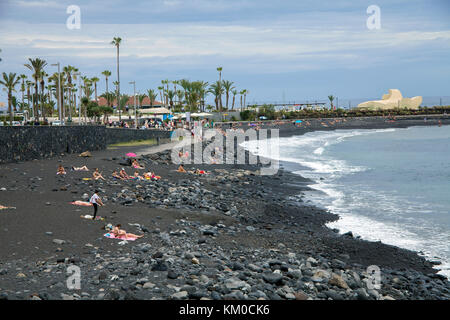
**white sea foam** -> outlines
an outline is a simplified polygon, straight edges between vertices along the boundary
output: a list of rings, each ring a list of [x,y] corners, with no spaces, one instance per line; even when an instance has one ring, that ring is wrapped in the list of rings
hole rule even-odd
[[[431,211],[414,203],[400,199],[394,194],[385,194],[381,192],[375,193],[371,190],[364,190],[363,186],[355,190],[349,190],[348,186],[336,185],[335,180],[346,175],[364,171],[369,168],[358,166],[353,166],[345,161],[333,158],[326,153],[328,147],[342,142],[352,137],[383,132],[393,132],[407,129],[381,129],[377,130],[342,130],[306,133],[305,135],[279,139],[280,152],[277,160],[300,164],[304,169],[293,172],[316,182],[309,187],[322,193],[308,193],[308,198],[316,204],[340,215],[340,220],[327,224],[331,228],[337,228],[342,233],[350,231],[366,240],[373,241],[380,241],[419,252],[423,252],[426,257],[434,259],[442,252],[448,251],[448,243],[450,243],[450,235],[435,225],[431,225],[425,221],[421,222],[415,218],[407,217],[410,212],[427,214]],[[255,141],[242,144],[252,153],[269,158],[274,158],[263,145]],[[450,263],[444,259],[439,259],[444,263],[439,266],[440,273],[450,276]],[[371,203],[378,203],[379,207],[371,211],[372,217],[360,213],[367,211],[367,199],[372,199]],[[437,236],[426,238],[421,236],[424,231]],[[350,202],[346,197],[353,197]]]

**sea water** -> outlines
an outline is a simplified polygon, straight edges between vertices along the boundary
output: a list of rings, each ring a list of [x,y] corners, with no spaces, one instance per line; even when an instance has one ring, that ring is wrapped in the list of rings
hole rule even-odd
[[[450,126],[412,127],[403,129],[316,131],[293,137],[279,139],[279,158],[286,169],[310,179],[314,182],[309,186],[315,190],[306,194],[306,200],[317,206],[327,209],[340,216],[340,220],[327,224],[331,228],[337,228],[342,233],[350,231],[355,235],[370,241],[379,241],[416,251],[430,260],[438,260],[443,263],[437,267],[440,273],[450,277]],[[245,147],[255,154],[271,157],[263,143],[254,142],[245,142]]]

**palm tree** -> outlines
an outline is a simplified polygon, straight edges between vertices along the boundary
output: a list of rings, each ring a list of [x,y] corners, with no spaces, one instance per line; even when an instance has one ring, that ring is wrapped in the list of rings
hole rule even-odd
[[[28,77],[24,74],[21,74],[18,78],[22,80],[21,87],[20,91],[22,92],[22,110],[21,110],[23,113],[23,106],[25,105],[24,102],[24,94],[26,89],[25,88],[25,79]]]
[[[218,81],[219,89],[222,85],[222,83],[221,74],[223,69],[222,67],[218,67],[217,70],[219,73],[219,83]],[[222,90],[220,89],[219,91],[221,92],[219,96],[219,102],[220,108],[220,112],[222,112]]]
[[[108,94],[108,78],[111,76],[111,72],[108,70],[106,70],[102,72],[103,73],[101,74],[105,76],[106,84],[106,91]]]
[[[119,37],[114,37],[112,41],[111,42],[112,45],[116,46],[117,52],[117,100],[119,103],[120,97],[120,85],[119,66],[119,49],[122,39]],[[119,109],[119,122],[121,121],[121,117],[120,108]]]
[[[246,97],[249,92],[247,89],[242,90],[244,91],[244,107],[246,107]]]
[[[235,90],[232,90],[233,97],[232,106],[232,110],[234,110],[235,100],[235,98],[237,94],[237,90],[233,89]]]
[[[129,99],[129,96],[125,94],[123,94],[122,96],[121,94],[121,98],[120,96],[118,107],[119,105],[119,111],[123,111],[123,110],[127,103]]]
[[[9,75],[4,72],[3,73],[3,80],[0,80],[0,84],[4,86],[8,93],[8,110],[10,117],[10,125],[12,125],[13,117],[11,106],[12,106],[12,101],[13,95],[12,97],[12,92],[15,92],[15,86],[19,83],[20,79],[18,76],[16,79],[16,73],[9,73]]]
[[[157,96],[157,94],[155,90],[153,89],[148,89],[147,92],[147,96],[149,97],[150,101],[150,107],[153,107],[153,103],[155,100]]]
[[[94,84],[95,100],[98,104],[97,89],[97,82],[101,80],[97,77],[92,77],[90,80],[92,81],[90,82]]]
[[[139,109],[142,109],[142,105],[143,101],[146,97],[146,95],[144,94],[138,94],[137,97],[139,105]]]
[[[182,106],[180,105],[182,105],[182,101],[185,94],[184,93],[182,90],[177,90],[176,95],[177,93],[178,101],[178,105]]]
[[[105,98],[107,103],[107,106],[110,107],[111,107],[112,103],[113,103],[115,98],[115,94],[114,93],[106,92],[99,97],[101,97]]]
[[[164,87],[163,86],[159,86],[158,88],[160,95],[161,103],[165,104],[164,103],[163,99],[163,95]]]
[[[328,98],[330,102],[330,110],[334,109],[333,108],[333,104],[334,96],[333,95],[329,95]]]
[[[26,67],[32,71],[34,71],[33,78],[34,76],[35,82],[34,81],[35,89],[35,95],[36,99],[33,99],[33,110],[36,122],[37,121],[39,121],[39,115],[36,108],[36,101],[38,97],[38,78],[41,72],[47,64],[47,62],[38,58],[33,59],[29,58],[29,63],[24,65]]]
[[[67,77],[68,86],[69,90],[69,100],[68,98],[69,106],[69,120],[71,120],[72,100],[72,87],[73,89],[72,80],[77,80],[77,76],[74,73],[78,72],[78,69],[73,66],[69,65],[63,68],[63,72]]]
[[[170,109],[174,108],[173,107],[173,100],[176,95],[175,91],[172,90],[168,90],[167,92],[167,96],[170,103]]]
[[[244,107],[245,109],[246,104],[245,99],[246,101],[246,95],[248,94],[248,90],[244,89],[240,91],[240,97],[241,111],[242,111]]]
[[[44,92],[45,88],[45,77],[49,76],[42,70],[39,76],[41,92],[40,98],[41,100],[41,110],[44,121],[46,120],[46,117],[44,104],[45,96]]]
[[[235,83],[227,80],[222,81],[222,83],[226,96],[226,107],[228,110],[229,97],[230,91],[236,88],[232,85]]]
[[[216,110],[218,111],[220,106],[219,99],[220,101],[220,97],[223,92],[223,88],[220,83],[221,82],[217,81],[210,86],[208,91],[214,95],[215,99]]]

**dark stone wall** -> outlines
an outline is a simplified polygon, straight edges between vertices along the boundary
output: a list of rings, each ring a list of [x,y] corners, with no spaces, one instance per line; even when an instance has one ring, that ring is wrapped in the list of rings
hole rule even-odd
[[[143,140],[156,139],[160,143],[164,143],[169,141],[171,136],[172,131],[158,130],[145,130],[135,129],[113,128],[106,128],[106,145],[117,143],[130,141]]]
[[[20,161],[26,161],[36,159],[49,158],[62,153],[80,153],[86,151],[105,150],[108,144],[138,140],[157,139],[159,143],[164,143],[169,141],[171,132],[167,131],[153,130],[117,129],[111,129],[104,126],[60,126],[56,127],[46,126],[36,126],[8,127],[0,127],[0,163],[4,163]]]
[[[22,161],[52,157],[61,153],[73,153],[82,152],[88,150],[100,150],[106,148],[105,127],[97,126],[67,126],[57,127],[43,126],[41,127],[25,126],[23,127],[0,127],[0,162],[4,163],[7,162]]]

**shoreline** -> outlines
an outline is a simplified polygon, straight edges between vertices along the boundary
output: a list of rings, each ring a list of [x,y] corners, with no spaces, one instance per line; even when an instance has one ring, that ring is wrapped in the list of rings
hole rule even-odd
[[[369,299],[450,299],[449,281],[437,274],[431,263],[411,251],[380,243],[374,243],[336,234],[324,224],[337,218],[336,215],[303,203],[298,194],[308,189],[308,181],[283,170],[270,177],[257,175],[258,166],[228,165],[186,165],[186,170],[196,168],[208,171],[209,175],[203,176],[174,172],[178,166],[170,163],[169,151],[141,156],[140,161],[163,178],[158,182],[112,181],[82,181],[83,173],[71,171],[66,177],[54,177],[58,163],[66,166],[87,164],[90,169],[97,167],[107,175],[119,166],[120,155],[137,150],[132,147],[121,147],[113,150],[95,151],[92,158],[80,158],[76,155],[66,155],[55,158],[0,166],[0,184],[7,190],[0,191],[0,204],[14,206],[18,209],[0,211],[0,221],[3,231],[0,235],[0,297],[10,299],[61,299],[65,300],[128,299],[298,299]],[[79,214],[91,214],[92,209],[72,206],[68,202],[82,199],[85,193],[89,194],[97,187],[106,206],[99,209],[99,215],[106,217],[106,222],[81,219]],[[129,232],[145,234],[144,238],[122,245],[117,241],[105,238],[101,229],[107,223],[120,223]],[[81,290],[75,292],[67,289],[65,283],[67,267],[74,264],[82,269]],[[379,265],[382,271],[381,289],[369,289],[364,279],[371,279],[365,269],[370,265]],[[55,238],[65,241],[55,244]],[[27,230],[26,238],[22,233]]]

